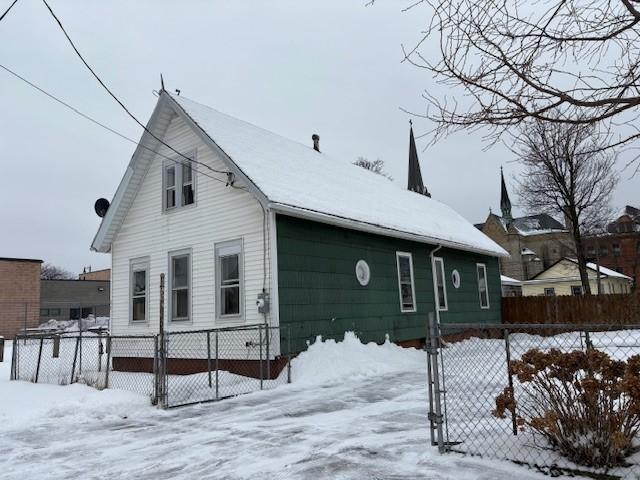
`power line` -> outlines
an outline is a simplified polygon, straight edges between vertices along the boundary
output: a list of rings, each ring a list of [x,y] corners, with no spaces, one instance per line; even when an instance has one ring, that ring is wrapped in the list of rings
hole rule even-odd
[[[217,170],[203,163],[188,157],[175,149],[166,143],[151,132],[147,128],[124,104],[107,86],[95,72],[91,66],[87,62],[79,51],[74,43],[68,34],[61,21],[56,15],[46,0],[42,0],[45,5],[63,33],[76,54],[85,66],[99,83],[107,92],[132,119],[150,135],[175,153],[189,161],[196,163],[216,173],[228,175],[231,172]]]
[[[189,165],[193,170],[195,172],[222,183],[229,183],[229,182],[213,176],[201,171],[197,170],[194,166],[167,156],[141,143],[136,141],[82,112],[75,107],[71,105],[45,90],[16,72],[1,64],[0,63],[0,68],[42,93],[48,97],[72,111],[83,118],[131,143],[141,147],[168,160],[184,165]]]
[[[11,4],[0,17],[0,22],[1,22],[13,7],[17,2],[19,0],[14,0]]]

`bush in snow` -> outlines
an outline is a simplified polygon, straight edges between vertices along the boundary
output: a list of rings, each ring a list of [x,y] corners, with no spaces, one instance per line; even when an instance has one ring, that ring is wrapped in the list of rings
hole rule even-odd
[[[530,429],[545,438],[552,447],[575,463],[592,467],[605,468],[623,464],[625,458],[635,451],[633,441],[640,429],[640,355],[631,356],[626,362],[613,360],[604,352],[595,350],[564,352],[554,349],[544,352],[533,348],[525,353],[520,360],[511,362],[509,368],[521,385],[516,399],[511,388],[507,387],[496,399],[496,408],[492,414],[503,419],[508,411],[515,415],[521,430]]]

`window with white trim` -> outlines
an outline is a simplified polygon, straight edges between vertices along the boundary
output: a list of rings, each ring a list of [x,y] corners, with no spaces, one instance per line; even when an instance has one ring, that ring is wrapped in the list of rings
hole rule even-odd
[[[396,252],[399,292],[401,312],[415,312],[416,310],[414,280],[414,276],[412,260],[412,253]]]
[[[544,288],[544,295],[547,296],[555,296],[555,288],[553,287],[546,287],[548,288]]]
[[[216,300],[218,317],[222,318],[233,317],[238,317],[242,315],[243,303],[243,273],[242,240],[227,242],[216,245],[216,267],[217,277]]]
[[[490,308],[489,302],[488,285],[487,278],[486,265],[479,263],[477,266],[477,272],[478,286],[480,305],[481,309],[486,309]]]
[[[163,166],[163,210],[167,211],[195,204],[195,194],[196,190],[195,179],[195,170],[190,162],[185,160],[184,162],[170,161],[165,162]]]
[[[149,259],[139,259],[130,261],[130,322],[146,322],[148,319],[148,302],[149,280]]]
[[[438,310],[443,311],[448,311],[448,303],[446,285],[445,280],[444,263],[443,258],[439,257],[433,257],[434,265],[434,280],[436,285],[437,299],[437,304]]]
[[[183,251],[170,253],[169,264],[170,311],[171,313],[170,320],[173,322],[184,322],[190,320],[190,310],[191,258],[191,253]]]

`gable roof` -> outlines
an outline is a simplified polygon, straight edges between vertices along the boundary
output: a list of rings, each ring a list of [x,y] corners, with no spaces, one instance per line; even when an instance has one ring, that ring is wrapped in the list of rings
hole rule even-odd
[[[519,217],[509,220],[504,217],[490,213],[485,222],[473,225],[478,229],[482,230],[490,218],[495,218],[506,232],[512,226],[518,234],[525,236],[557,232],[567,232],[566,227],[560,222],[550,215],[544,213]]]
[[[606,278],[607,277],[618,278],[630,281],[634,280],[628,276],[611,269],[605,267],[601,265],[599,267],[601,276]],[[578,261],[575,259],[567,257],[563,257],[554,263],[546,269],[534,276],[531,280],[535,280],[539,277],[553,268],[557,265],[562,262],[569,262],[575,265],[577,270],[578,265]],[[597,273],[598,265],[594,263],[588,262],[587,265],[587,269]]]
[[[220,153],[230,169],[248,184],[248,188],[266,208],[278,212],[353,229],[366,231],[495,256],[508,256],[507,252],[477,229],[451,208],[426,196],[405,190],[387,179],[343,160],[337,160],[306,145],[296,142],[183,97],[162,92],[148,128],[161,130],[163,125],[155,125],[153,120],[162,124],[163,112],[168,106],[185,120],[208,146]],[[134,197],[140,180],[133,174],[139,170],[146,171],[147,165],[138,165],[138,157],[142,158],[147,152],[137,148],[127,171],[133,170],[128,179],[126,174],[92,244],[92,248],[99,251],[108,251],[119,226],[132,200],[123,202],[122,199]]]

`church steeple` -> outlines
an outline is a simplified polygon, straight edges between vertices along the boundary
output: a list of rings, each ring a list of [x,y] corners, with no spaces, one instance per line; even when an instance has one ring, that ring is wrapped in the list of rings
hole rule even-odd
[[[409,157],[408,180],[408,190],[422,194],[430,198],[431,196],[423,182],[415,142],[412,126],[412,122],[410,119],[410,134]]]
[[[502,213],[502,217],[508,222],[510,222],[513,220],[512,213],[512,208],[504,178],[503,169],[502,167],[500,168],[501,174],[501,196],[500,205]]]

